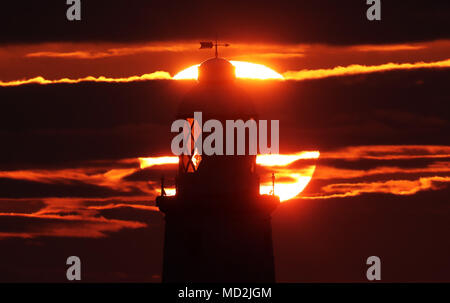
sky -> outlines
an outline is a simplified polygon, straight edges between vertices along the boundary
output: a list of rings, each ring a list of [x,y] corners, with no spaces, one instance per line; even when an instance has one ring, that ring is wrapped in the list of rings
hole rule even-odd
[[[169,188],[173,188],[177,167],[170,149],[170,125],[183,96],[197,83],[193,80],[174,80],[175,74],[214,55],[211,50],[199,50],[199,41],[218,39],[231,45],[219,49],[220,56],[232,60],[262,64],[282,75],[285,80],[258,80],[240,79],[239,83],[253,99],[260,119],[280,119],[280,154],[290,157],[283,165],[270,165],[261,160],[260,172],[263,191],[270,187],[271,171],[278,177],[276,191],[284,201],[273,214],[272,223],[277,282],[342,282],[365,281],[365,259],[372,255],[380,256],[383,266],[383,282],[450,281],[449,241],[450,119],[448,82],[450,78],[450,4],[445,1],[382,1],[382,21],[367,21],[365,1],[276,1],[194,1],[166,4],[150,1],[82,1],[82,21],[66,21],[66,1],[11,2],[1,5],[0,26],[7,29],[0,33],[0,221],[0,282],[65,282],[66,257],[79,255],[83,263],[83,280],[87,282],[159,282],[161,278],[164,220],[154,201],[159,192],[159,178],[164,173]]]

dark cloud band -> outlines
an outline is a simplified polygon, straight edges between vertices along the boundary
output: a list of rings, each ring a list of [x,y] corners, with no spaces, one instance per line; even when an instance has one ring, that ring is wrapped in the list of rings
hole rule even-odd
[[[68,21],[66,17],[67,6],[64,1],[9,1],[3,4],[0,14],[0,24],[1,30],[0,43],[23,43],[53,41],[145,41],[190,40],[215,37],[218,33],[222,39],[237,41],[275,41],[289,43],[317,43],[340,44],[387,43],[430,40],[450,38],[450,3],[446,1],[382,1],[381,21],[368,21],[366,17],[368,6],[365,1],[358,0],[346,1],[206,1],[181,1],[169,4],[159,1],[108,1],[104,0],[92,1],[82,1],[82,21]]]

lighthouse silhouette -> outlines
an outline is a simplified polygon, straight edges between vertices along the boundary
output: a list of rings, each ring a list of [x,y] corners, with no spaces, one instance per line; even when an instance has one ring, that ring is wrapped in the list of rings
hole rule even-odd
[[[176,181],[176,196],[166,196],[162,185],[161,196],[157,197],[156,204],[165,215],[165,237],[162,282],[275,282],[275,273],[272,238],[271,215],[280,202],[276,195],[259,195],[259,178],[255,155],[211,155],[198,155],[193,148],[191,155],[179,155],[179,165]],[[241,86],[236,83],[235,68],[229,61],[217,56],[202,63],[199,67],[198,82],[185,97],[178,109],[177,118],[187,120],[194,131],[194,112],[202,112],[203,120],[212,119],[220,120],[224,126],[226,120],[242,120],[257,119],[252,102]],[[192,133],[192,148],[199,134]],[[248,141],[245,149],[248,151]]]

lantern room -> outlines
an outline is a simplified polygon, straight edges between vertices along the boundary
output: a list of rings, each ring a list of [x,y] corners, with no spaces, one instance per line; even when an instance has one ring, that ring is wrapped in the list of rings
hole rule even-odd
[[[258,119],[251,100],[242,87],[236,83],[235,68],[228,60],[220,58],[212,58],[202,63],[199,67],[199,73],[198,82],[185,97],[180,104],[177,115],[177,119],[184,119],[189,125],[189,130],[185,132],[189,153],[180,155],[178,175],[176,184],[178,196],[194,195],[201,190],[203,194],[210,192],[227,198],[231,195],[257,196],[259,192],[259,178],[256,172],[256,155],[235,155],[205,155],[198,152],[198,140],[202,134],[202,122],[194,118],[194,112],[200,112],[202,117],[203,121],[214,119],[225,125],[227,120],[241,120],[245,121]],[[246,150],[249,145],[247,141]],[[237,144],[233,144],[235,149]]]

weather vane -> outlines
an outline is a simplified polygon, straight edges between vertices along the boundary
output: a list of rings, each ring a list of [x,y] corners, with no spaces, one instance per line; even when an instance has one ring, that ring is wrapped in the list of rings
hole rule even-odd
[[[198,49],[209,49],[215,47],[215,57],[218,58],[218,46],[222,46],[227,47],[230,45],[228,43],[220,44],[218,42],[216,38],[215,42],[210,41],[208,42],[200,42],[200,48]]]

